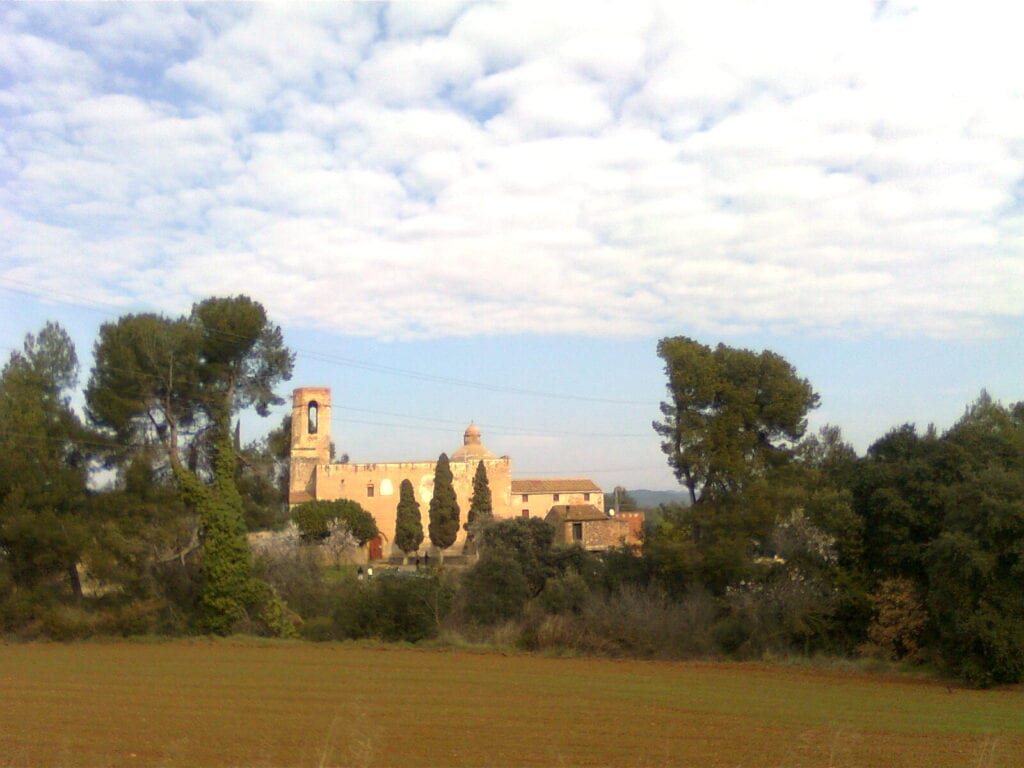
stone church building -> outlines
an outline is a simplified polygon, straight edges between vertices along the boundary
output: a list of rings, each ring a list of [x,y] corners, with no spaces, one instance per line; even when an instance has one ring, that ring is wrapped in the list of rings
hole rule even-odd
[[[402,555],[393,542],[400,485],[406,478],[410,481],[421,509],[424,538],[420,551],[436,554],[429,540],[429,504],[432,497],[436,458],[382,463],[332,463],[330,457],[331,431],[331,391],[325,387],[305,387],[293,390],[289,504],[295,505],[312,500],[350,499],[357,502],[373,515],[381,534],[380,539],[371,543],[368,555],[371,560]],[[603,491],[590,480],[575,478],[533,480],[527,479],[513,480],[510,456],[496,456],[482,444],[480,428],[471,423],[463,435],[463,444],[448,454],[463,525],[469,510],[473,480],[479,461],[484,463],[492,496],[493,513],[496,518],[519,516],[544,518],[555,504],[589,504],[605,517]],[[460,529],[457,542],[444,553],[461,554],[467,531]]]

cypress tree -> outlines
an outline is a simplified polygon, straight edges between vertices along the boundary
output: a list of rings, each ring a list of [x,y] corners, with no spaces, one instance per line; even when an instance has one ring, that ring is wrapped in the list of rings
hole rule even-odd
[[[445,453],[441,453],[437,462],[435,470],[433,495],[429,508],[429,536],[432,544],[439,549],[440,564],[443,564],[443,550],[451,546],[456,540],[460,524],[460,510],[453,484],[453,478],[448,457]]]
[[[407,564],[409,552],[417,551],[424,538],[420,507],[415,498],[414,491],[412,484],[407,478],[400,483],[400,496],[397,508],[396,517],[395,544],[403,551],[403,564]]]
[[[467,539],[473,539],[473,529],[475,523],[484,523],[493,517],[492,497],[487,474],[483,461],[479,461],[473,480],[473,495],[470,500],[470,506],[465,527],[468,533]]]

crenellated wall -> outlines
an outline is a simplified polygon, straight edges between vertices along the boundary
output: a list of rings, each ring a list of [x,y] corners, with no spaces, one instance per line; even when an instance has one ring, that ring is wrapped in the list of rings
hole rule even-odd
[[[436,459],[407,462],[338,464],[330,462],[331,423],[330,418],[330,389],[322,387],[304,387],[293,391],[291,471],[289,503],[293,505],[312,500],[350,499],[359,503],[374,516],[383,539],[383,555],[401,555],[393,543],[401,482],[406,479],[411,482],[420,508],[425,540],[420,551],[432,550],[429,540],[429,503],[433,495],[433,483]],[[495,518],[511,517],[511,460],[508,456],[494,457],[480,442],[478,429],[471,424],[464,437],[464,445],[450,453],[450,466],[463,525],[468,514],[474,476],[479,462],[483,461],[488,477]],[[445,553],[460,554],[466,539],[466,530],[461,527],[457,540]],[[316,416],[310,416],[314,403]]]

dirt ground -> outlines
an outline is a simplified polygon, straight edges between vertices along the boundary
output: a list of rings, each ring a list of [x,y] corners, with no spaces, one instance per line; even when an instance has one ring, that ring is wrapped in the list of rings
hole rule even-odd
[[[780,666],[569,659],[396,647],[200,640],[175,642],[0,645],[0,766],[768,766],[841,768],[847,766],[1016,768],[1024,764],[1024,692],[1020,688],[991,691],[953,690],[939,683]]]

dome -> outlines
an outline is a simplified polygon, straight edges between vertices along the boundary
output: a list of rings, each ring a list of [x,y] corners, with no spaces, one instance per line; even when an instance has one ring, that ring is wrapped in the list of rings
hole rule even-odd
[[[494,454],[484,447],[481,441],[481,430],[472,422],[466,429],[464,433],[464,444],[450,456],[451,461],[464,461],[486,459],[490,459],[494,458]]]

